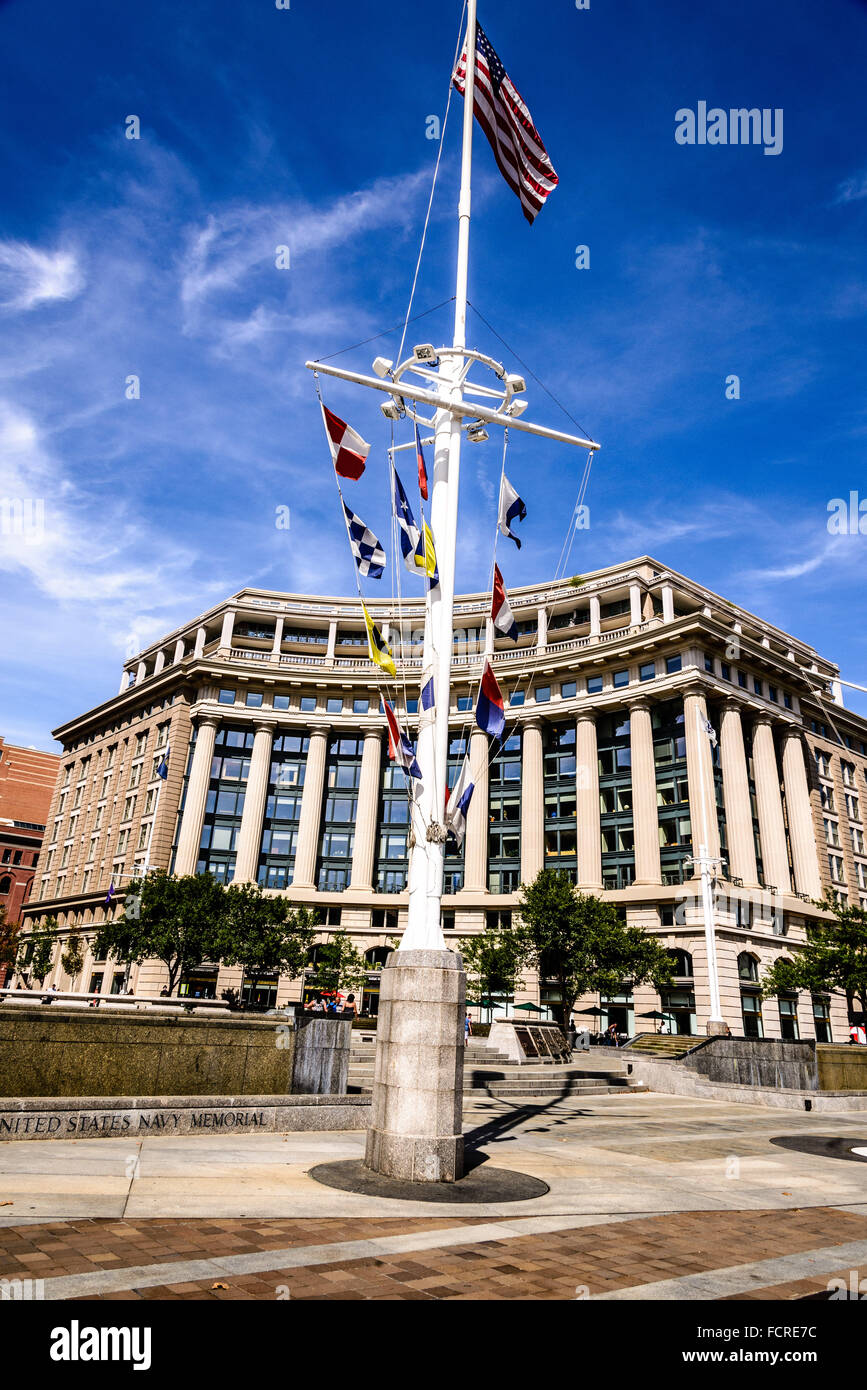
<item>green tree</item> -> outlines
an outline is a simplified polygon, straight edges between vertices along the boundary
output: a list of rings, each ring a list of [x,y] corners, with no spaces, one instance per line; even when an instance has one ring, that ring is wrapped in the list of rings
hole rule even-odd
[[[57,939],[57,919],[50,915],[41,926],[35,927],[21,943],[17,967],[19,973],[28,970],[33,979],[37,980],[41,986],[51,967],[55,944]]]
[[[335,991],[343,987],[350,990],[360,990],[365,983],[368,970],[367,963],[353,945],[345,931],[334,932],[331,940],[316,945],[313,984],[316,989],[323,991]]]
[[[793,952],[793,959],[778,959],[763,977],[761,983],[763,997],[774,996],[786,991],[804,991],[812,994],[843,993],[856,999],[862,1012],[867,1016],[867,910],[826,898],[820,905],[833,916],[833,920],[808,923],[806,927],[807,942],[787,941],[787,948]]]
[[[565,1031],[577,997],[594,991],[609,995],[618,993],[627,980],[634,985],[652,981],[657,988],[671,983],[672,963],[662,945],[641,928],[624,926],[613,906],[592,895],[578,892],[566,876],[550,870],[541,870],[531,885],[521,885],[520,916],[513,929],[518,965],[534,967],[543,977],[556,979],[560,992],[560,1020]]]
[[[475,983],[480,996],[486,998],[502,994],[513,996],[518,985],[519,964],[517,945],[512,929],[483,932],[461,941],[460,951],[467,974]]]
[[[5,906],[0,905],[0,972],[7,968],[14,968],[19,953],[20,941],[20,924],[9,922]]]
[[[224,964],[241,966],[254,991],[263,976],[271,974],[297,976],[305,965],[308,953],[316,934],[316,917],[306,907],[292,908],[285,897],[267,897],[257,884],[231,884],[226,891],[219,954]]]
[[[85,946],[77,929],[73,929],[68,935],[60,957],[61,965],[73,984],[83,968],[85,959]]]
[[[158,959],[165,965],[169,976],[168,990],[171,995],[183,973],[207,960],[218,961],[226,911],[227,890],[209,874],[174,876],[158,871],[130,884],[124,894],[124,914],[100,925],[95,934],[94,955],[98,959],[111,957],[126,963],[139,963],[147,959]]]

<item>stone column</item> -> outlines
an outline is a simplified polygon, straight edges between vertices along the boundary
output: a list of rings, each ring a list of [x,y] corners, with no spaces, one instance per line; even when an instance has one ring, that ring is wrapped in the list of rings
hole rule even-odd
[[[127,688],[129,684],[129,679],[130,673],[127,668],[123,668],[118,694],[122,694]]]
[[[537,650],[544,651],[547,646],[547,632],[548,628],[547,619],[547,609],[543,606],[539,606],[537,610]]]
[[[153,674],[157,674],[164,669],[166,662],[166,655],[164,649],[161,649],[157,652],[154,664]]]
[[[372,891],[373,872],[380,797],[382,750],[382,729],[375,728],[365,731],[358,795],[351,874],[350,888],[354,890]]]
[[[292,886],[307,888],[315,887],[314,878],[316,866],[322,810],[329,727],[311,727],[306,765]]]
[[[136,670],[135,684],[138,685],[146,678],[146,663],[143,661],[139,661]]]
[[[336,620],[332,619],[329,624],[328,638],[326,656],[326,660],[328,664],[333,664],[335,655],[335,649],[337,637],[337,631],[338,625]]]
[[[734,700],[728,700],[724,707],[721,722],[720,743],[727,836],[728,876],[741,878],[746,886],[757,886],[758,880],[749,784],[740,708]]]
[[[697,856],[701,844],[705,842],[710,858],[718,858],[720,853],[719,831],[715,798],[711,745],[707,734],[699,726],[697,715],[704,721],[707,717],[706,701],[703,692],[689,689],[684,695],[684,718],[693,854]]]
[[[183,638],[178,638],[175,644],[173,656],[172,660],[174,665],[182,661],[185,655],[185,644]]]
[[[821,898],[822,892],[809,789],[806,773],[802,733],[797,727],[788,727],[783,744],[783,774],[790,840],[796,889],[816,900]]]
[[[790,890],[790,878],[779,776],[772,723],[768,717],[760,716],[755,720],[753,736],[753,757],[757,805],[762,851],[762,858],[765,882],[784,892]]]
[[[488,766],[489,742],[487,737],[479,728],[471,732],[469,757],[474,789],[468,810],[465,843],[464,891],[478,893],[488,892],[489,770]]]
[[[630,736],[636,883],[642,885],[661,885],[659,832],[652,725],[650,705],[645,698],[630,703]]]
[[[661,589],[663,609],[663,622],[671,622],[674,620],[674,595],[673,588],[669,585],[663,585]]]
[[[281,657],[281,648],[284,626],[284,620],[283,616],[277,616],[275,623],[275,630],[271,656],[271,661],[279,664]]]
[[[219,720],[217,716],[206,715],[199,718],[197,735],[187,788],[175,860],[175,874],[186,875],[195,873],[199,855],[202,827],[216,736]]]
[[[538,718],[530,718],[522,724],[521,843],[521,877],[523,882],[530,883],[544,866],[544,782],[542,721]]]
[[[630,598],[630,626],[638,626],[642,621],[641,587],[636,583],[632,583],[629,590]]]
[[[592,595],[590,598],[590,637],[599,636],[601,631],[601,604],[598,595]]]
[[[206,642],[207,635],[205,627],[198,627],[196,634],[193,656],[197,659],[202,656]]]
[[[598,759],[595,716],[590,710],[577,715],[576,738],[576,787],[578,883],[580,888],[593,891],[602,891],[600,803]]]
[[[235,611],[230,609],[224,613],[219,646],[222,649],[231,649],[234,631]]]
[[[274,730],[272,724],[263,722],[255,725],[255,734],[241,824],[237,842],[236,862],[232,881],[239,883],[254,882],[258,879],[258,864],[262,840],[263,824],[269,783]]]
[[[414,1182],[454,1182],[463,1175],[462,1107],[466,981],[460,956],[451,951],[406,949],[392,952],[382,973],[370,1126],[367,1135],[364,1166],[383,1175]]]

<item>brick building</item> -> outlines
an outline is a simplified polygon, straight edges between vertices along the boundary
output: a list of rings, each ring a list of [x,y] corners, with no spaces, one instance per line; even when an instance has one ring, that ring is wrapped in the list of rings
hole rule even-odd
[[[60,762],[58,755],[8,744],[0,736],[0,906],[5,908],[8,920],[14,923],[20,921],[23,907],[31,893],[34,875]],[[0,988],[4,981],[4,967],[0,966]]]

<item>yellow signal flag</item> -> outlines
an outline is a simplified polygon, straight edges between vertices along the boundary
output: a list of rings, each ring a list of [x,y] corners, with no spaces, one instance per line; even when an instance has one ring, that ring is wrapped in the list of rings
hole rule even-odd
[[[396,679],[396,667],[392,654],[379,629],[372,620],[364,603],[362,602],[363,614],[367,632],[369,656],[371,662],[379,667],[392,677]]]

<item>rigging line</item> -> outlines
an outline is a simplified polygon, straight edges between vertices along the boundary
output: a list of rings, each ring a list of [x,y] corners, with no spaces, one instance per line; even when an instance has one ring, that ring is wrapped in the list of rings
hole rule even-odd
[[[361,589],[359,572],[354,552],[352,548],[352,540],[343,496],[336,468],[334,468],[334,475],[346,532],[351,554],[357,592],[360,602],[364,608],[364,596]],[[390,688],[384,671],[371,660],[370,665],[374,668],[374,679],[381,688],[385,690],[387,697],[390,693]],[[316,391],[320,405],[324,408],[324,403],[319,385],[318,374],[314,370],[313,376]]]
[[[572,423],[576,426],[584,437],[593,440],[593,436],[579,423],[571,413],[537,375],[533,370],[514,350],[489,322],[475,305],[468,301],[469,305],[480,319],[515,359],[529,374]]]
[[[462,10],[454,60],[450,71],[448,93],[445,111],[440,131],[439,147],[435,164],[428,206],[423,227],[420,246],[407,308],[407,314],[397,355],[397,363],[401,360],[411,313],[423,256],[445,139],[447,124],[453,92],[452,76],[455,71],[460,54],[464,20],[467,6],[465,0]]]
[[[314,359],[318,363],[324,363],[348,352],[369,344],[385,337],[389,337],[400,330],[401,325],[396,325],[367,339],[339,350],[332,354]],[[417,321],[441,309],[454,302],[455,296],[451,297],[434,306],[419,313],[409,320],[408,323]]]

